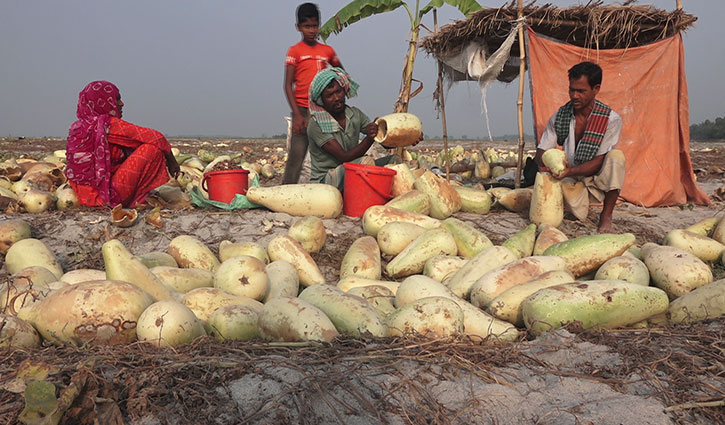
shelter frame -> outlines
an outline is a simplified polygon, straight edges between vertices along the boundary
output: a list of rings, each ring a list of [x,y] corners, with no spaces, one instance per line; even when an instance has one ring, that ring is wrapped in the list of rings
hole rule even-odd
[[[682,11],[682,0],[676,0],[676,10],[670,13],[647,6],[633,5],[636,0],[629,0],[618,6],[605,6],[602,0],[591,0],[587,4],[568,8],[555,8],[549,4],[538,8],[534,7],[536,0],[531,1],[525,7],[522,0],[512,0],[508,5],[497,9],[489,8],[477,12],[470,18],[448,25],[433,35],[425,38],[421,43],[422,47],[438,59],[439,65],[444,52],[450,50],[449,44],[458,41],[460,46],[460,39],[465,38],[476,32],[493,32],[494,25],[511,22],[515,12],[517,19],[525,19],[525,24],[533,28],[549,28],[541,33],[567,42],[596,50],[614,48],[626,48],[636,45],[644,45],[669,37],[687,29],[695,22],[697,18]],[[517,161],[515,183],[516,187],[520,187],[524,146],[523,113],[524,79],[528,57],[528,38],[522,24],[518,36],[518,53],[512,48],[511,55],[520,57],[519,72],[519,86],[517,104],[518,138]],[[469,22],[484,15],[484,28],[472,29]],[[597,13],[583,13],[589,20],[571,19],[573,14],[593,11]],[[571,28],[569,37],[556,37],[554,33],[562,34],[562,27]],[[622,15],[622,10],[638,12],[628,17]],[[623,27],[626,34],[623,38],[619,26]],[[601,28],[601,22],[609,23],[608,27]],[[437,90],[443,90],[440,81]],[[443,132],[447,134],[445,122]],[[517,5],[514,13],[514,1]],[[591,32],[589,26],[594,28]],[[446,159],[448,154],[446,147]]]

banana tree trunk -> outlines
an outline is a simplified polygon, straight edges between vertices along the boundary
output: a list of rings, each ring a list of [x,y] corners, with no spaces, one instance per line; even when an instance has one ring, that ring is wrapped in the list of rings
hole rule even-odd
[[[409,51],[406,60],[406,64],[404,70],[404,74],[403,87],[395,107],[395,112],[407,112],[411,90],[413,70],[417,52],[417,44],[419,36],[419,26],[417,26],[413,29],[409,47]]]

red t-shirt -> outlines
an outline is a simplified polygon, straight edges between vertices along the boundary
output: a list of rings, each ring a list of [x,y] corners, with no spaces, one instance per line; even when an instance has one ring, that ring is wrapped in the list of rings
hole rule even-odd
[[[317,72],[330,66],[340,67],[341,63],[336,53],[332,47],[318,42],[315,46],[309,46],[303,40],[288,49],[285,65],[291,65],[295,66],[294,82],[294,94],[297,105],[308,108],[308,94],[309,86]]]

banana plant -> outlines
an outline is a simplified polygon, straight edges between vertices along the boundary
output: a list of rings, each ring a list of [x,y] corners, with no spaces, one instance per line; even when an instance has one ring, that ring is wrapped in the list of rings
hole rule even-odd
[[[448,4],[457,8],[467,17],[477,10],[481,9],[481,5],[475,0],[432,0],[422,8],[420,8],[420,0],[415,0],[415,8],[413,12],[406,1],[398,0],[353,0],[340,10],[321,27],[319,33],[324,42],[332,33],[338,34],[346,27],[362,19],[374,15],[392,11],[402,7],[407,11],[410,21],[410,34],[409,47],[403,70],[403,78],[399,95],[394,108],[395,112],[407,112],[409,100],[422,89],[422,85],[412,94],[413,69],[417,51],[417,46],[422,19],[425,15],[435,8],[440,8],[444,4]]]

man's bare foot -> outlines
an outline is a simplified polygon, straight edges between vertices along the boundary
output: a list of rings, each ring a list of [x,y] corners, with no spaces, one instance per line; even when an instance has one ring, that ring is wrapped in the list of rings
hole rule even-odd
[[[610,216],[605,216],[603,213],[600,219],[600,220],[598,228],[598,233],[612,233],[614,229],[613,227],[611,214]]]
[[[599,225],[598,230],[599,233],[611,233],[614,231],[612,223],[612,218],[613,212],[619,192],[619,190],[609,190],[605,195],[602,211],[600,215]]]
[[[614,229],[612,224],[610,223],[606,225],[600,225],[598,228],[598,233],[603,234],[607,234],[614,233]]]

